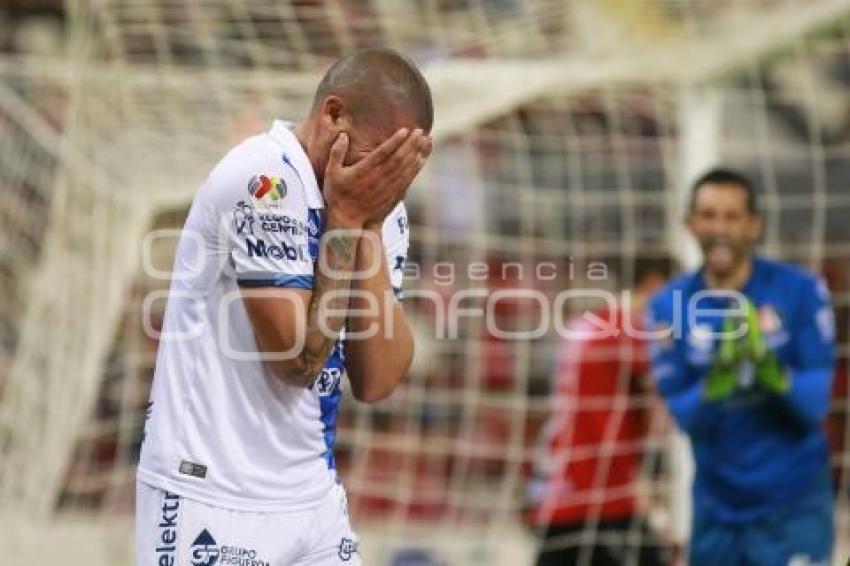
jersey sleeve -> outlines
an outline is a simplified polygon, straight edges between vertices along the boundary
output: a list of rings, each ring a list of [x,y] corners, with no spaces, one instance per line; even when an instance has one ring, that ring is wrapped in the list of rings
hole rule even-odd
[[[795,327],[791,329],[794,350],[789,369],[791,380],[791,387],[787,394],[779,398],[803,424],[815,428],[820,427],[829,410],[830,395],[835,363],[835,340],[834,317],[829,292],[823,280],[812,277],[805,280],[800,293]]]
[[[799,311],[796,317],[799,323],[794,342],[798,369],[827,368],[832,369],[835,362],[835,329],[834,318],[829,291],[823,279],[813,277],[804,283],[800,299]]]
[[[681,337],[676,336],[676,324],[681,324],[673,318],[672,298],[676,295],[661,294],[653,298],[649,305],[647,315],[647,329],[653,333],[649,343],[649,354],[650,366],[657,390],[664,400],[670,412],[680,427],[691,435],[703,433],[710,427],[716,415],[717,408],[704,400],[702,392],[701,377],[687,361],[684,349],[684,342]]]
[[[276,212],[264,220],[265,213],[252,217],[253,210],[243,204],[245,212],[233,224],[246,226],[240,234],[239,228],[234,228],[231,251],[231,256],[237,281],[240,286],[254,287],[271,286],[312,289],[313,285],[313,265],[309,251],[308,233],[292,220],[295,216],[285,211]]]
[[[310,210],[306,203],[304,188],[296,172],[276,155],[264,155],[265,147],[245,148],[226,158],[220,171],[214,171],[212,175],[220,223],[234,276],[240,286],[255,287],[272,286],[308,289],[313,288],[314,256],[313,249],[318,240],[318,211]]]
[[[383,228],[383,235],[391,286],[397,299],[403,299],[403,281],[404,269],[408,254],[409,244],[409,231],[408,218],[403,204],[399,204],[399,208],[388,218]]]
[[[652,373],[658,390],[663,395],[675,394],[681,390],[687,388],[692,380],[688,374],[688,368],[683,355],[674,337],[674,321],[671,315],[669,306],[664,296],[656,296],[648,305],[646,320],[647,330],[652,333],[648,347]]]

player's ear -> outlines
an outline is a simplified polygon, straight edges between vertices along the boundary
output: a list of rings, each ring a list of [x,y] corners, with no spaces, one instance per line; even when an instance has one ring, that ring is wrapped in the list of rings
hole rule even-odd
[[[332,132],[335,137],[338,132],[342,130],[341,122],[347,122],[347,108],[343,99],[336,95],[328,95],[323,100],[320,107],[320,120],[324,128]]]

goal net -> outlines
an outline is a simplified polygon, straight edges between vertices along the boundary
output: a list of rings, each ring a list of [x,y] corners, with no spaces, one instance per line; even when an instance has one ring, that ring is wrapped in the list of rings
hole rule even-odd
[[[593,461],[605,468],[574,494],[589,518],[564,544],[585,545],[603,536],[599,514],[618,488],[610,480],[626,451],[638,462],[632,483],[635,505],[667,553],[681,552],[688,542],[690,462],[687,446],[654,394],[620,379],[611,391],[568,401],[558,396],[555,375],[571,357],[555,329],[594,303],[557,303],[562,291],[600,288],[616,293],[633,287],[639,259],[672,256],[688,268],[699,258],[681,223],[688,183],[708,166],[724,162],[755,178],[765,213],[764,253],[806,265],[824,275],[833,292],[840,352],[828,428],[837,511],[836,560],[848,556],[840,541],[850,540],[850,399],[847,392],[850,289],[850,7],[845,0],[604,0],[280,0],[56,0],[34,3],[0,3],[0,517],[0,541],[34,563],[131,564],[134,475],[176,240],[195,190],[213,164],[239,139],[267,129],[272,119],[303,117],[321,73],[335,57],[357,48],[384,44],[401,49],[421,65],[435,93],[437,149],[408,197],[411,244],[404,300],[418,340],[410,376],[390,399],[372,407],[345,399],[337,442],[338,464],[367,564],[530,564],[542,540],[529,517],[547,436],[556,415],[580,429],[594,410],[622,420],[640,412],[643,431],[629,442],[610,434],[565,456],[570,462]],[[638,524],[630,532],[639,543],[645,532]]]

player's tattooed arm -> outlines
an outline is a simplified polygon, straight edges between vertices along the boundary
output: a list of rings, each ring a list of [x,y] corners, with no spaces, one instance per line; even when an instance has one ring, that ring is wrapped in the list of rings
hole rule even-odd
[[[328,231],[323,239],[321,253],[325,255],[316,267],[314,288],[307,310],[307,320],[304,346],[301,353],[283,377],[289,384],[308,386],[322,369],[328,358],[343,326],[348,306],[348,292],[351,282],[351,272],[355,265],[358,238],[356,229],[339,227],[333,219],[329,218]]]
[[[401,129],[353,166],[345,166],[344,161],[348,151],[348,137],[344,132],[340,134],[331,149],[324,177],[323,192],[327,214],[326,235],[323,239],[314,276],[313,291],[273,287],[243,292],[243,302],[252,324],[258,348],[272,374],[286,384],[308,386],[320,372],[332,350],[347,315],[352,270],[355,265],[360,231],[367,225],[383,219],[403,197],[410,183],[430,150],[430,140],[419,130]]]
[[[375,402],[389,396],[408,371],[413,358],[414,340],[400,303],[394,300],[382,237],[382,229],[385,219],[403,198],[412,181],[424,165],[432,148],[431,138],[416,130],[394,154],[394,165],[388,172],[384,180],[397,188],[396,197],[367,220],[364,226],[364,235],[358,243],[356,271],[372,275],[354,280],[346,342],[346,368],[354,397],[365,402]]]
[[[355,266],[357,243],[360,227],[336,216],[329,210],[326,233],[321,242],[319,261],[314,272],[314,285],[312,290],[270,287],[261,289],[242,289],[243,303],[251,321],[258,348],[267,367],[273,376],[289,385],[304,387],[310,385],[321,371],[328,359],[345,321],[352,270]]]

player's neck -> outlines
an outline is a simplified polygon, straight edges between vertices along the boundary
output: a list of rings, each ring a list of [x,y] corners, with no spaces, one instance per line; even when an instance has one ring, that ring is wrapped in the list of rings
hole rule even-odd
[[[718,290],[732,290],[736,291],[741,289],[745,286],[751,275],[753,270],[753,261],[751,257],[748,257],[732,270],[729,274],[721,275],[713,273],[706,269],[704,275],[707,286],[711,289]]]
[[[295,125],[292,130],[292,131],[305,153],[309,159],[308,144],[308,140],[310,136],[308,121],[304,121]]]
[[[310,123],[309,119],[297,124],[293,127],[292,131],[302,148],[310,163],[316,177],[320,191],[322,186],[322,177],[321,173],[308,150],[309,146],[308,141],[311,138]]]

